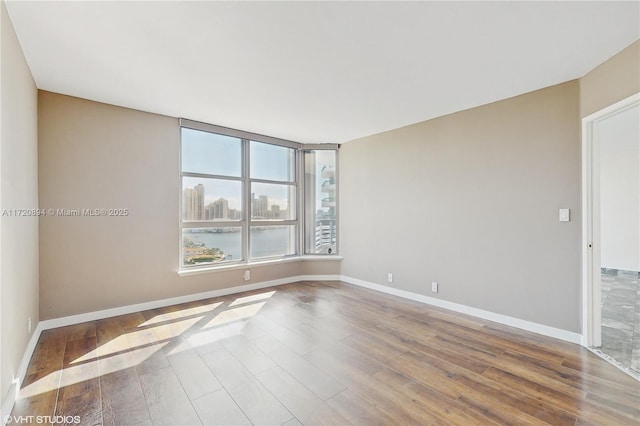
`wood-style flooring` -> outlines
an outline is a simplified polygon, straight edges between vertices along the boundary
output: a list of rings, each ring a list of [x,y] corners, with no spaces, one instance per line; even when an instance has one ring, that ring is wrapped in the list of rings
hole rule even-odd
[[[487,424],[640,425],[640,383],[580,346],[338,282],[303,282],[115,317],[42,332],[12,416],[32,416],[32,423],[45,420],[57,422],[79,420],[82,425],[393,425]]]

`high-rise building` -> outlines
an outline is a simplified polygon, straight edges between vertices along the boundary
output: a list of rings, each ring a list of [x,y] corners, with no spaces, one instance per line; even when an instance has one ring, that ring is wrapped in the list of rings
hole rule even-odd
[[[195,220],[205,220],[204,191],[204,184],[199,184],[194,187],[195,193]]]
[[[260,219],[266,219],[269,217],[268,202],[268,197],[264,195],[259,195],[257,199],[255,193],[252,193],[252,203],[251,201],[252,210],[251,214],[253,218]]]
[[[316,252],[324,252],[335,249],[337,229],[335,206],[336,206],[335,191],[335,169],[331,164],[322,166],[320,175],[323,180],[321,187],[321,193],[326,194],[321,201],[321,207],[316,214],[316,233],[315,238]]]
[[[194,220],[195,202],[194,203],[195,197],[195,191],[190,188],[184,188],[183,193],[183,220]]]
[[[211,203],[205,207],[205,220],[212,220],[214,217],[214,207],[213,203]]]
[[[275,204],[274,203],[271,207],[270,214],[270,218],[273,219],[277,219],[281,218],[281,210],[279,205]]]
[[[204,185],[199,184],[191,188],[184,188],[183,193],[183,220],[202,220],[206,219],[204,200]]]
[[[229,219],[229,211],[228,200],[224,199],[225,198],[220,198],[212,203],[213,209],[213,219]]]
[[[268,197],[264,195],[260,195],[259,198],[259,213],[260,211],[259,217],[266,218],[268,217]]]

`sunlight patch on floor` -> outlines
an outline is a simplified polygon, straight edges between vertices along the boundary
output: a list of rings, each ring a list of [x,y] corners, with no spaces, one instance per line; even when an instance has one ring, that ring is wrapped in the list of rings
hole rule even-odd
[[[209,345],[214,345],[218,342],[227,338],[242,334],[247,325],[247,321],[236,321],[190,335],[169,351],[169,355],[175,354],[187,350],[199,348]]]
[[[98,360],[99,372],[100,375],[106,375],[115,372],[124,370],[139,365],[148,359],[154,354],[160,350],[170,342],[163,342],[133,350],[117,355],[111,357],[101,358]]]
[[[257,314],[266,302],[262,302],[253,304],[230,309],[220,313],[202,328],[205,329],[219,326],[231,322],[249,318]]]
[[[218,302],[202,306],[197,306],[192,308],[188,308],[172,312],[157,315],[150,319],[137,326],[140,327],[148,326],[164,322],[182,318],[194,315],[205,314],[214,310],[223,304],[222,302]]]
[[[205,316],[200,316],[198,317],[190,318],[180,321],[168,323],[169,324],[155,326],[151,328],[153,335],[157,341],[161,341],[173,339],[183,334],[184,333],[202,319]]]
[[[166,342],[128,351],[105,358],[67,367],[62,370],[57,370],[21,389],[19,395],[20,399],[27,398],[61,388],[86,381],[97,377],[137,366],[163,347],[168,343]]]
[[[234,307],[232,306],[237,306],[243,304],[254,302],[270,298],[277,292],[275,291],[272,291],[249,296],[238,298],[228,306]]]
[[[156,326],[151,329],[137,330],[122,334],[79,357],[72,361],[71,364],[77,364],[99,358],[104,358],[115,354],[119,354],[138,347],[155,344],[157,342],[174,338],[182,334],[194,324],[202,318],[202,316]]]
[[[233,301],[228,309],[220,312],[205,324],[197,324],[206,318],[212,316],[211,312],[223,305],[223,301],[206,305],[194,307],[158,315],[139,325],[142,329],[133,329],[119,335],[73,360],[68,367],[53,372],[21,389],[19,395],[21,399],[31,397],[119,371],[125,370],[141,364],[167,345],[171,345],[169,355],[208,345],[214,345],[219,341],[242,333],[249,323],[249,319],[258,313],[276,291],[271,291],[239,298]]]

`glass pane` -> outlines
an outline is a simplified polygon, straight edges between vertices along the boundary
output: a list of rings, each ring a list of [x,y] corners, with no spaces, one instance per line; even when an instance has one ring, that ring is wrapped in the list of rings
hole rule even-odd
[[[335,254],[336,250],[337,231],[336,210],[336,181],[335,177],[336,159],[336,152],[332,150],[318,150],[305,153],[305,188],[307,201],[305,208],[306,227],[305,234],[305,252],[311,254]]]
[[[183,265],[188,266],[212,264],[228,261],[242,260],[242,238],[241,227],[220,227],[216,228],[182,228],[183,254]]]
[[[251,215],[253,220],[295,220],[296,213],[295,210],[295,186],[291,185],[256,183],[251,183]]]
[[[296,235],[295,230],[295,226],[259,226],[250,228],[250,258],[257,258],[290,255],[295,254],[295,241]]]
[[[240,181],[235,181],[219,179],[198,178],[190,177],[183,177],[182,181],[183,183],[183,208],[182,210],[183,220],[242,220],[242,211],[241,192],[242,185]]]
[[[182,171],[186,172],[238,177],[241,176],[242,163],[241,146],[241,139],[192,129],[182,128]]]
[[[294,157],[295,151],[290,148],[252,141],[250,142],[250,178],[259,179],[281,181],[291,182],[295,181],[295,166]]]

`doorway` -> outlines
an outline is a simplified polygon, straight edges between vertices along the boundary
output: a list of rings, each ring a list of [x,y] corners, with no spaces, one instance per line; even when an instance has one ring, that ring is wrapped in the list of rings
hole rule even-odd
[[[583,344],[593,349],[620,367],[640,378],[640,287],[639,283],[640,259],[640,93],[583,119]]]

